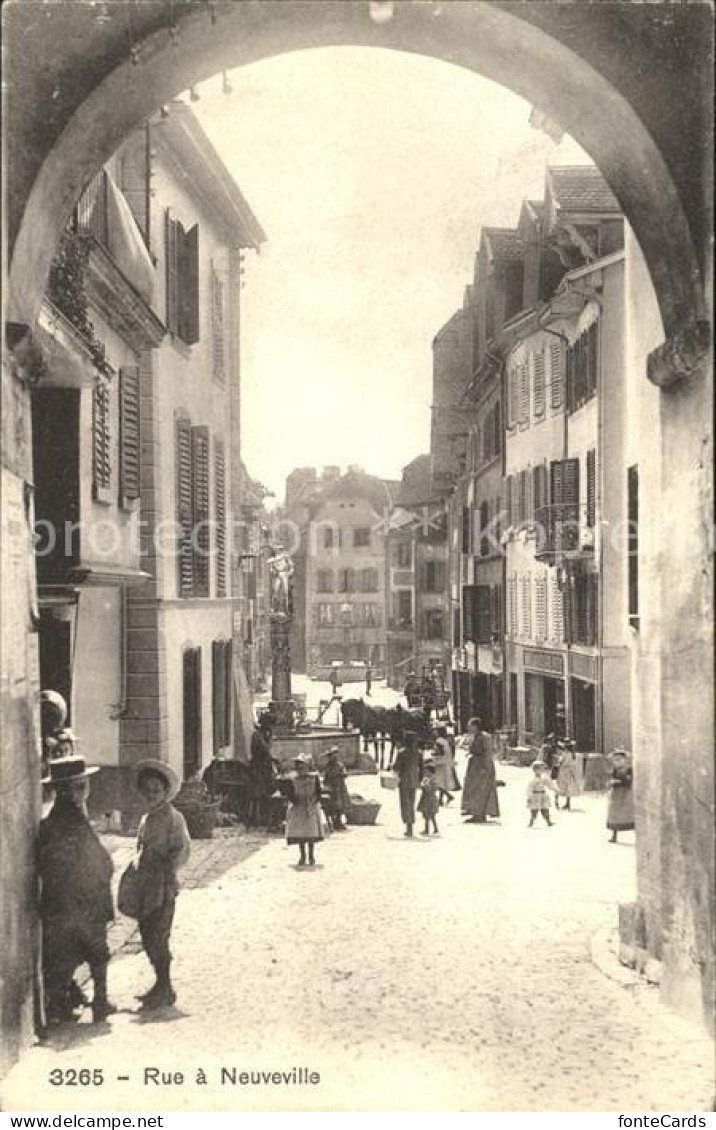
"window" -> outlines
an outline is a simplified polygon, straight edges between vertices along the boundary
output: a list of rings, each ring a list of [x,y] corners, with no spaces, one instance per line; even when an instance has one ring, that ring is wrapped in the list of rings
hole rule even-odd
[[[176,477],[177,517],[179,532],[178,547],[178,592],[181,597],[209,597],[209,566],[210,550],[209,511],[209,443],[208,430],[204,427],[193,427],[189,419],[179,418],[176,427]]]
[[[328,603],[318,603],[315,607],[315,621],[318,627],[328,627],[334,625],[334,613],[335,605]]]
[[[474,632],[475,642],[485,644],[491,642],[492,632],[492,600],[490,587],[486,585],[477,585],[475,589],[474,612],[475,619]]]
[[[597,629],[598,575],[580,573],[572,576],[570,580],[566,635],[569,642],[592,646],[596,643]]]
[[[399,542],[396,547],[396,563],[398,567],[405,568],[410,568],[412,562],[411,543],[406,541],[404,542]]]
[[[501,410],[499,401],[494,405],[492,426],[493,428],[493,449],[495,457],[500,454],[502,447],[502,431]]]
[[[587,451],[586,462],[587,484],[586,488],[587,492],[586,507],[586,526],[592,529],[595,525],[596,517],[596,452],[594,448]]]
[[[529,370],[526,364],[519,365],[519,421],[521,425],[528,425],[530,418],[530,400],[529,377]]]
[[[535,416],[543,416],[545,412],[546,402],[546,367],[544,350],[540,350],[534,354],[534,412]]]
[[[355,572],[353,568],[345,568],[338,571],[338,591],[341,593],[351,593],[355,591]]]
[[[363,623],[367,626],[373,627],[380,626],[381,622],[380,606],[376,603],[367,603],[362,606]]]
[[[123,150],[119,163],[119,185],[148,248],[150,247],[150,215],[151,138],[150,125],[145,125],[142,137],[137,131]]]
[[[533,502],[534,518],[537,523],[544,524],[546,516],[542,513],[544,508],[548,506],[547,477],[547,469],[544,463],[536,466],[533,470]]]
[[[480,555],[484,557],[489,556],[491,551],[490,534],[488,529],[490,522],[489,505],[487,501],[483,501],[480,506],[479,512],[480,532]]]
[[[566,366],[566,404],[568,413],[575,411],[596,393],[598,364],[598,323],[594,322],[589,328],[580,335],[567,351]]]
[[[513,427],[518,423],[519,413],[519,367],[515,367],[510,370],[508,377],[508,426]]]
[[[216,439],[214,443],[214,491],[216,535],[216,597],[225,597],[227,593],[226,511],[226,466],[225,453],[223,441]]]
[[[166,297],[166,314],[167,328],[189,346],[199,340],[199,235],[197,224],[187,232],[179,221],[172,218],[168,208],[165,215]]]
[[[471,585],[464,585],[462,588],[462,612],[463,616],[462,631],[462,636],[463,642],[474,642],[475,636],[475,616],[474,612],[475,598],[475,586]]]
[[[528,477],[527,470],[522,470],[519,474],[519,490],[518,513],[518,523],[521,527],[528,519]]]
[[[365,593],[375,593],[379,591],[379,571],[375,568],[366,568],[361,571],[361,591]]]
[[[532,634],[532,579],[529,574],[522,577],[521,594],[521,634],[526,638],[531,638]]]
[[[542,641],[547,640],[548,626],[547,612],[548,596],[548,584],[546,576],[536,577],[535,584],[535,631],[536,639]]]
[[[330,549],[340,545],[339,531],[331,526],[323,528],[322,544],[324,549]]]
[[[638,465],[628,468],[627,476],[628,542],[628,603],[629,625],[636,630],[639,629],[639,491]]]
[[[443,614],[441,610],[430,610],[425,612],[425,638],[431,640],[442,639],[443,633]]]
[[[462,554],[469,554],[471,550],[471,539],[470,535],[471,519],[471,510],[468,506],[463,506],[462,511]]]
[[[553,409],[559,409],[563,402],[564,356],[563,345],[560,340],[550,341],[550,404]]]
[[[319,593],[332,593],[334,590],[334,574],[332,569],[318,569],[316,576],[316,591]]]
[[[506,516],[508,529],[516,524],[514,490],[514,476],[511,475],[506,477]]]
[[[109,493],[111,484],[110,402],[110,388],[107,382],[100,378],[95,378],[93,390],[92,413],[93,446],[92,451],[93,495],[94,500],[110,503]]]
[[[231,742],[232,665],[232,642],[224,640],[215,640],[212,645],[212,706],[213,728],[213,748],[215,755],[220,750],[229,746]]]
[[[460,633],[460,611],[459,607],[453,608],[452,643],[453,647],[458,648],[461,642]]]
[[[566,552],[577,550],[579,542],[579,459],[574,458],[552,462],[550,466],[551,527],[550,536],[556,549]]]
[[[508,618],[510,635],[517,637],[518,631],[517,575],[513,574],[508,581],[508,590],[509,612]]]
[[[424,591],[431,593],[439,593],[444,591],[445,583],[445,562],[437,560],[432,560],[425,563],[424,586]]]
[[[396,618],[398,622],[398,627],[409,627],[412,623],[412,594],[410,590],[397,590],[394,594],[394,605]]]
[[[551,570],[549,578],[549,628],[550,638],[556,642],[562,642],[564,637],[563,596],[556,570]]]
[[[183,655],[183,775],[185,780],[190,780],[201,767],[202,755],[202,658],[201,647],[185,649]]]
[[[214,379],[222,383],[226,380],[224,301],[224,284],[212,262],[211,269],[211,311],[212,333],[212,369]]]
[[[140,497],[140,430],[139,407],[140,403],[139,384],[139,370],[135,366],[120,369],[119,376],[119,420],[120,442],[120,506],[127,506]]]
[[[491,633],[493,637],[500,637],[502,634],[502,589],[501,585],[495,585],[491,590]]]
[[[370,528],[366,527],[361,528],[355,528],[353,532],[353,546],[356,548],[364,548],[370,546]]]

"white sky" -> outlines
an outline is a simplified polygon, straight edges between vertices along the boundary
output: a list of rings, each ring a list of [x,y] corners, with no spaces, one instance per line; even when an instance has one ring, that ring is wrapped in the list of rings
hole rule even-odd
[[[329,48],[278,56],[229,73],[233,93],[222,94],[220,75],[200,86],[196,113],[269,237],[258,259],[250,255],[244,292],[242,438],[248,471],[282,497],[286,474],[296,466],[357,463],[376,475],[398,478],[403,465],[428,448],[432,365],[431,340],[460,304],[470,278],[481,225],[515,225],[523,197],[541,198],[546,164],[578,164],[589,159],[569,137],[558,146],[528,125],[530,106],[507,90],[450,64],[397,52],[363,48]]]

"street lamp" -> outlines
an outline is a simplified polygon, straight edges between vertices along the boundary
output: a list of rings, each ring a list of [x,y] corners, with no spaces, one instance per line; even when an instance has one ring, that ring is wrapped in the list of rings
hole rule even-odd
[[[347,665],[349,661],[349,646],[350,630],[352,618],[352,607],[347,601],[341,605],[340,611],[344,632],[344,661]]]

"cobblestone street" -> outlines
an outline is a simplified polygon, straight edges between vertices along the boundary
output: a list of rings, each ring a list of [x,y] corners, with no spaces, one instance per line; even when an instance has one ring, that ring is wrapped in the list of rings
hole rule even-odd
[[[5,1083],[4,1109],[105,1110],[277,1109],[554,1110],[688,1111],[710,1109],[712,1098],[712,1050],[708,1040],[663,1009],[656,989],[626,974],[608,953],[618,902],[633,898],[634,848],[629,835],[617,847],[607,843],[604,797],[582,797],[574,812],[556,813],[556,827],[526,828],[525,770],[500,766],[502,818],[498,826],[463,825],[457,801],[440,815],[440,837],[403,839],[396,794],[380,791],[377,778],[353,777],[350,791],[378,796],[383,803],[378,825],[334,835],[318,849],[316,869],[296,870],[295,852],[278,837],[221,831],[213,841],[196,842],[178,905],[174,940],[177,1007],[141,1017],[133,996],[150,982],[147,963],[129,930],[110,968],[111,993],[121,1011],[98,1029],[85,1022],[58,1032],[27,1054]],[[241,1086],[221,1081],[221,1069],[287,1071],[295,1067],[320,1072],[320,1084]],[[53,1068],[103,1069],[102,1087],[52,1086],[48,1077]],[[144,1083],[144,1068],[184,1073],[185,1083]],[[199,1067],[206,1073],[207,1085],[195,1082]]]

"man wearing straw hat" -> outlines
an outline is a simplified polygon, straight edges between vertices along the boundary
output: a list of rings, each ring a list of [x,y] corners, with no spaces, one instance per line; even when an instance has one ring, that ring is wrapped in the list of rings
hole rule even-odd
[[[115,917],[110,886],[113,867],[111,858],[90,825],[86,808],[90,776],[98,771],[98,767],[87,767],[82,756],[69,756],[49,762],[49,776],[42,780],[55,791],[53,808],[40,824],[37,847],[38,876],[41,884],[39,906],[42,923],[43,965],[47,1020],[51,1023],[74,1019],[73,1005],[76,1001],[75,970],[86,961],[89,965],[94,986],[93,1020],[98,1023],[115,1011],[107,996],[107,967],[110,957],[107,941],[107,923]]]

